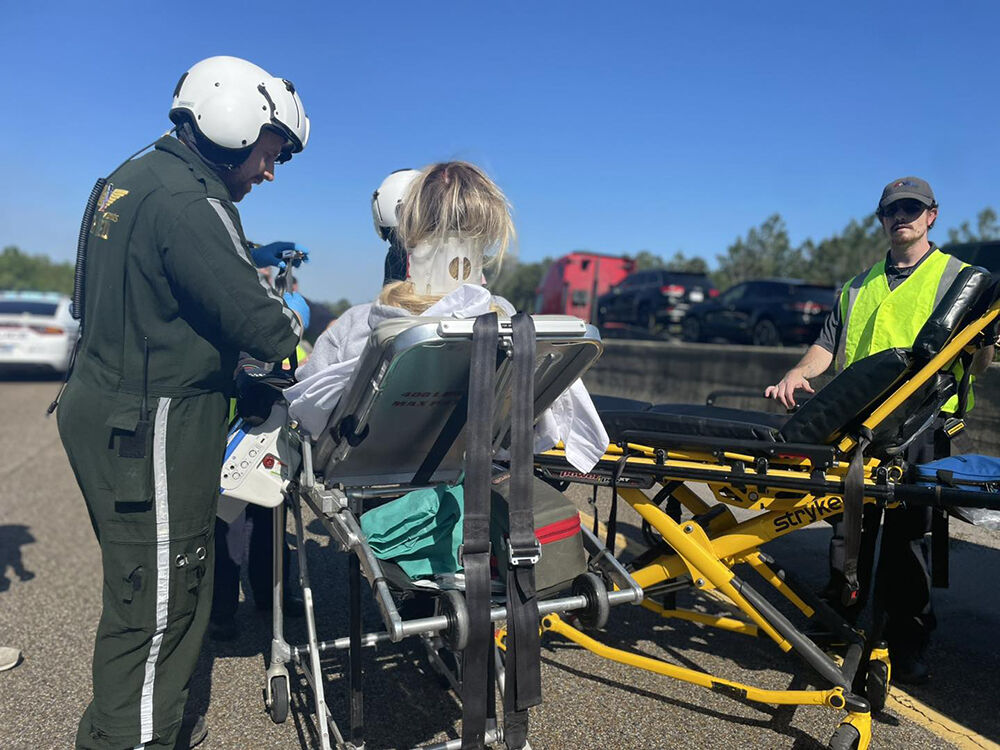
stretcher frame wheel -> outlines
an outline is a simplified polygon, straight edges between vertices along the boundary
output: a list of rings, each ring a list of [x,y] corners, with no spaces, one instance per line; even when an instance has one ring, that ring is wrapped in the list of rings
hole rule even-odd
[[[610,605],[607,588],[601,577],[591,571],[579,575],[573,580],[572,591],[573,596],[584,596],[587,600],[587,606],[576,613],[580,620],[585,626],[597,629],[603,628],[607,623],[610,613]]]
[[[441,634],[442,639],[449,650],[456,652],[463,651],[467,646],[470,628],[469,614],[464,596],[457,590],[445,590],[438,598],[439,613],[448,619],[448,626]]]
[[[283,675],[269,677],[269,686],[267,700],[267,711],[273,723],[278,724],[284,723],[288,716],[290,700],[288,676]]]
[[[861,736],[859,730],[849,723],[843,723],[837,727],[832,737],[828,746],[829,750],[855,750],[859,747]]]

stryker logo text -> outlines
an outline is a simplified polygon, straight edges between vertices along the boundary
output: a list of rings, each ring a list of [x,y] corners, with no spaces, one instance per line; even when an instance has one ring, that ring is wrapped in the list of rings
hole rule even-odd
[[[779,533],[798,526],[806,526],[826,517],[839,513],[843,511],[843,500],[838,497],[818,499],[806,507],[790,511],[776,517],[773,522],[775,531]]]

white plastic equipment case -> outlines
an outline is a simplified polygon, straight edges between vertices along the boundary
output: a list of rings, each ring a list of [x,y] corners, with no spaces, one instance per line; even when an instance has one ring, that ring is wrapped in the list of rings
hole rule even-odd
[[[287,405],[277,402],[266,421],[255,427],[247,427],[241,418],[235,421],[227,438],[227,447],[220,476],[220,504],[219,515],[225,519],[231,509],[236,515],[247,502],[274,508],[282,503],[287,485],[297,474],[301,460],[301,452],[298,445],[299,439],[293,430],[284,429],[287,422]]]

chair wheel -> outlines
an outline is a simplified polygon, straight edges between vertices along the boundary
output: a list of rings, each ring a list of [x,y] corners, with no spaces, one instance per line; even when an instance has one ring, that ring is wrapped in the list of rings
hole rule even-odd
[[[596,573],[589,572],[578,575],[573,581],[571,593],[575,596],[583,595],[587,600],[587,606],[583,609],[577,611],[578,618],[585,626],[598,629],[604,627],[608,620],[610,612],[610,606],[607,589],[602,579]]]
[[[470,626],[468,611],[464,596],[456,590],[446,590],[438,598],[439,614],[447,617],[449,625],[441,634],[446,646],[452,651],[457,652],[464,650],[468,642]]]
[[[860,742],[860,733],[853,725],[844,723],[837,727],[833,735],[828,746],[829,750],[856,750]]]
[[[288,678],[282,675],[270,678],[270,702],[267,707],[268,713],[272,721],[277,724],[283,723],[287,718],[289,710],[289,689]]]
[[[889,667],[884,661],[874,660],[869,663],[865,691],[865,696],[871,706],[872,713],[880,713],[884,708],[889,694]]]

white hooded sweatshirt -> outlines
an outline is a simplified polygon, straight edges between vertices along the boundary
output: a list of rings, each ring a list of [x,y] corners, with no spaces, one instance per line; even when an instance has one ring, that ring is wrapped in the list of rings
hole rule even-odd
[[[412,313],[401,308],[375,303],[352,306],[320,336],[310,357],[296,372],[299,382],[285,391],[291,417],[295,419],[312,435],[320,434],[350,381],[372,331],[382,321],[398,317],[412,317]],[[578,379],[541,416],[535,426],[535,452],[551,449],[559,440],[564,443],[567,460],[578,470],[585,472],[593,468],[608,446],[609,438],[586,389]],[[494,306],[512,316],[515,310],[507,300],[493,295],[483,287],[466,284],[441,299],[421,315],[428,317],[472,318],[489,312]]]

